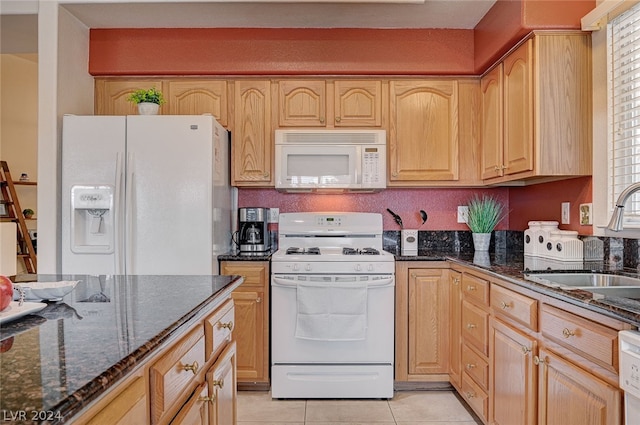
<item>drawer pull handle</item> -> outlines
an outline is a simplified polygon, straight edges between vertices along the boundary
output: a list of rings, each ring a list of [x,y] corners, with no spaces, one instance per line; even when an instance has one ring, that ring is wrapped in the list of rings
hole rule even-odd
[[[228,331],[232,331],[233,329],[233,321],[230,321],[226,323],[222,322],[219,322],[218,327],[220,329],[224,329],[226,328],[230,330]]]
[[[534,364],[537,366],[545,363],[545,360],[537,356],[534,356],[533,359]]]
[[[220,379],[222,380],[215,380],[212,382],[213,386],[217,386],[221,389],[223,388],[224,384],[224,379]]]
[[[564,338],[569,338],[573,336],[575,336],[575,332],[572,331],[567,328],[564,328],[562,332]]]
[[[215,396],[207,397],[202,396],[198,398],[199,401],[213,403],[215,400]]]
[[[472,399],[476,397],[475,393],[471,392],[466,392],[466,396],[468,399]]]
[[[467,329],[470,330],[471,330],[477,327],[475,324],[470,323],[468,324],[467,325]]]
[[[472,292],[470,291],[475,291],[476,289],[476,287],[472,285],[468,285],[467,287],[467,291]]]
[[[529,347],[525,346],[521,346],[521,350],[524,355],[526,355],[531,352],[531,349]]]
[[[199,365],[197,361],[195,361],[191,364],[185,364],[182,368],[186,371],[192,371],[194,375],[197,374],[198,368],[199,370]]]
[[[471,370],[477,366],[474,364],[468,363],[467,365],[466,363],[466,368],[467,370]]]
[[[504,310],[510,308],[511,306],[510,304],[503,301],[501,303],[501,308]]]

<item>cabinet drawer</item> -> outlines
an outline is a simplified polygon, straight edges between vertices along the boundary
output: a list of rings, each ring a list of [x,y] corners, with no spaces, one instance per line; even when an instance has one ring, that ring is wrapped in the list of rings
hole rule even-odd
[[[476,353],[466,345],[463,345],[462,352],[462,365],[465,372],[479,385],[485,390],[488,390],[488,381],[489,373],[488,362],[481,356]]]
[[[463,300],[462,309],[462,334],[465,342],[471,344],[485,355],[488,355],[488,313],[480,309],[467,301]]]
[[[464,299],[472,300],[479,304],[488,305],[489,299],[489,283],[488,281],[469,274],[464,273],[462,279],[462,290]]]
[[[207,361],[216,354],[219,350],[223,348],[227,342],[231,340],[231,336],[234,325],[234,316],[235,312],[233,300],[229,299],[211,315],[204,320],[205,328],[205,352]]]
[[[200,370],[205,365],[205,339],[203,326],[199,325],[176,343],[157,361],[149,368],[152,423],[157,423],[175,402],[182,402],[181,398],[189,394],[198,383],[198,377]]]
[[[488,416],[488,395],[472,380],[465,374],[463,374],[461,395],[486,424]]]
[[[616,330],[610,328],[565,311],[548,305],[542,304],[541,323],[543,336],[603,367],[616,373],[618,369],[618,357],[617,353],[618,341],[618,334]]]
[[[138,423],[144,423],[148,421],[146,407],[146,390],[145,379],[141,376],[139,376],[125,386],[115,397],[104,403],[99,402],[99,410],[89,418],[85,420],[84,416],[73,422],[79,425],[98,425],[107,424],[120,425]]]
[[[537,300],[528,297],[517,293],[513,291],[494,284],[491,286],[490,295],[490,305],[497,314],[506,316],[522,324],[535,331],[538,331],[538,304]]]

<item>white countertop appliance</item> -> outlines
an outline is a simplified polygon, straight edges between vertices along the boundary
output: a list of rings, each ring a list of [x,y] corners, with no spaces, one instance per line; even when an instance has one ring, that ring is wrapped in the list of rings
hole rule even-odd
[[[217,255],[230,251],[232,198],[229,175],[229,133],[211,115],[89,116],[64,115],[63,119],[62,162],[62,195],[61,272],[77,274],[137,274],[174,275],[216,274],[218,269]]]
[[[272,398],[393,398],[394,343],[394,297],[395,277],[394,256],[382,249],[382,215],[374,213],[327,212],[323,213],[281,213],[279,219],[279,250],[272,256],[271,275],[271,381]]]

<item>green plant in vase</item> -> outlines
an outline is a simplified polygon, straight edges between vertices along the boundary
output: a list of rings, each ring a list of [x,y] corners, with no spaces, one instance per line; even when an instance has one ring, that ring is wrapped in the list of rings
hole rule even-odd
[[[147,89],[139,89],[133,92],[128,96],[127,100],[138,105],[139,113],[142,114],[157,114],[160,105],[164,104],[166,102],[162,93],[154,87]]]
[[[505,216],[504,206],[495,197],[488,195],[481,196],[475,195],[468,201],[468,214],[467,225],[473,234],[475,250],[488,250],[489,246],[491,233],[497,225]]]

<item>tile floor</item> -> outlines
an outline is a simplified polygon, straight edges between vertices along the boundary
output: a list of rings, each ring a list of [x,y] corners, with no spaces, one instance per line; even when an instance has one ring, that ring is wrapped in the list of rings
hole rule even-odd
[[[452,391],[408,391],[396,392],[393,400],[273,400],[268,392],[238,391],[238,425],[476,425],[481,424]]]

